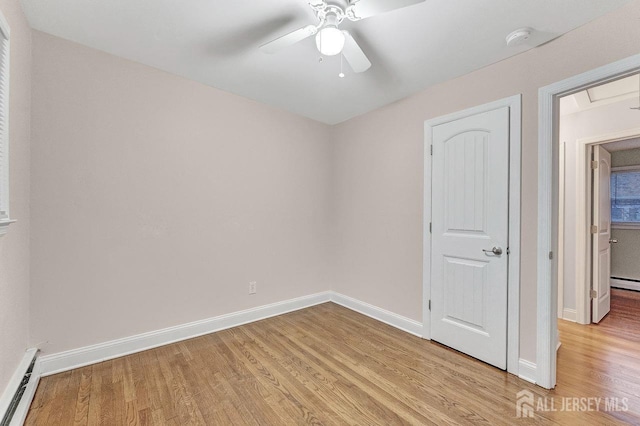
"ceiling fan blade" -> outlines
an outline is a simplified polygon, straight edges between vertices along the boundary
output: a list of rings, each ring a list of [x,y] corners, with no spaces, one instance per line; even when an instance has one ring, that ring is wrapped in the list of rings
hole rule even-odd
[[[277,52],[282,49],[301,41],[317,33],[317,28],[313,25],[308,25],[304,27],[282,36],[261,46],[260,48],[263,52],[271,54]]]
[[[367,18],[376,15],[413,5],[419,3],[426,1],[424,0],[360,0],[348,8],[347,16],[352,20],[358,20]]]
[[[345,35],[345,42],[342,54],[351,67],[354,72],[360,73],[365,71],[371,67],[371,63],[357,43],[350,34],[348,31],[342,31]]]

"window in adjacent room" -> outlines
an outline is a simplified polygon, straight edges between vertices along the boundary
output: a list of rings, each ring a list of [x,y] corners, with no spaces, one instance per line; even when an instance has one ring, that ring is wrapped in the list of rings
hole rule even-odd
[[[7,227],[11,222],[9,212],[9,126],[9,96],[10,78],[9,74],[10,70],[10,32],[8,23],[0,11],[0,235],[6,233]]]
[[[613,169],[611,176],[611,211],[612,225],[615,227],[635,227],[640,228],[640,166]]]

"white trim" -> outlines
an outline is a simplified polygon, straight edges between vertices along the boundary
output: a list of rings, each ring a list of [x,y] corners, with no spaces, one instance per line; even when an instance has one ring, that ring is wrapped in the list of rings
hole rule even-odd
[[[545,388],[554,388],[556,380],[556,352],[557,306],[556,302],[557,292],[556,283],[553,276],[554,262],[549,260],[549,253],[557,250],[557,235],[553,235],[554,222],[553,215],[557,208],[554,204],[554,197],[557,197],[557,189],[555,184],[553,152],[557,142],[558,99],[562,96],[581,91],[591,86],[632,74],[640,69],[640,54],[639,54],[561,81],[539,89],[538,158],[538,232],[537,269],[537,355],[536,359],[538,379],[536,383]]]
[[[521,228],[521,126],[522,119],[521,108],[521,94],[510,98],[510,128],[509,199],[509,239],[510,253],[509,257],[508,314],[508,348],[512,348],[508,352],[508,371],[514,374],[519,374],[520,320],[520,288],[521,282],[520,278]]]
[[[431,228],[432,212],[431,208],[432,190],[431,180],[432,176],[432,127],[436,125],[435,121],[425,121],[424,128],[425,141],[424,144],[424,170],[423,189],[424,193],[423,204],[423,296],[422,304],[423,338],[431,340],[431,312],[430,308],[431,290],[430,280],[431,276]]]
[[[537,375],[537,367],[535,363],[523,359],[519,359],[519,366],[518,371],[519,369],[518,377],[524,380],[535,384]]]
[[[632,165],[628,166],[611,167],[611,172],[635,172],[640,171],[640,165]],[[638,129],[639,131],[639,135],[640,133],[640,129]]]
[[[331,301],[342,306],[357,312],[419,337],[423,337],[423,324],[419,322],[394,313],[339,293],[333,292],[332,294]]]
[[[558,233],[559,237],[558,246],[558,272],[557,276],[558,284],[558,312],[563,312],[564,306],[564,268],[565,246],[565,197],[566,175],[566,142],[561,142],[560,146],[559,155],[559,212]]]
[[[577,313],[576,309],[566,308],[565,307],[562,311],[562,319],[573,322],[576,322],[577,317]]]
[[[624,289],[629,290],[640,291],[640,282],[631,281],[612,278],[611,278],[610,282],[610,286],[614,288]]]
[[[37,362],[39,365],[42,376],[46,376],[127,355],[218,331],[279,315],[330,301],[332,293],[328,291],[262,306],[159,330],[89,346],[40,357]]]
[[[430,339],[430,313],[428,302],[431,292],[431,235],[429,231],[429,224],[431,220],[431,189],[432,157],[430,153],[432,142],[432,130],[435,126],[504,107],[510,107],[510,115],[509,204],[509,247],[510,251],[508,267],[508,278],[507,359],[507,371],[518,376],[519,363],[520,275],[520,228],[521,212],[520,208],[521,174],[521,95],[515,95],[510,97],[425,121],[424,166],[423,257],[423,335],[424,339]]]
[[[22,359],[10,379],[0,399],[0,420],[2,420],[6,414],[12,401],[22,382],[22,381],[38,351],[37,349],[28,349],[24,354]],[[14,420],[18,414],[17,409],[13,416]],[[13,420],[10,424],[14,425]],[[23,399],[26,397],[23,393]]]
[[[580,324],[591,324],[590,290],[591,284],[591,248],[592,238],[590,229],[591,221],[591,176],[593,172],[590,166],[592,155],[591,145],[587,143],[588,139],[578,139],[576,143],[576,174],[575,178],[576,210],[574,219],[575,233],[575,251],[574,255],[575,281],[576,315],[576,321]]]
[[[587,137],[579,139],[580,143],[585,145],[592,144],[603,144],[607,143],[616,142],[629,139],[634,139],[640,136],[640,127],[635,127],[637,128],[632,128],[614,132],[595,136]]]

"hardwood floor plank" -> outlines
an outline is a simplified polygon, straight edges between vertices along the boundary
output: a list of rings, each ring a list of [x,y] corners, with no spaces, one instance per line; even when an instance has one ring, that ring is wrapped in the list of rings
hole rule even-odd
[[[435,416],[438,424],[450,423],[455,424],[466,421],[472,421],[478,424],[490,424],[491,422],[478,412],[469,409],[468,404],[464,406],[459,406],[457,410],[450,410],[458,404],[453,396],[437,392],[429,392],[429,388],[425,386],[407,386],[397,388],[392,397],[396,399],[403,406],[402,412],[409,410],[416,412],[428,411],[431,418]],[[363,369],[357,366],[356,370],[362,377],[373,378],[373,382],[383,385],[382,389],[390,394],[394,389],[398,379],[405,380],[396,368],[398,364],[402,362],[403,357],[395,356],[387,362],[377,354],[372,357],[367,349],[356,350],[358,338],[353,340],[347,336],[339,338],[343,340],[343,353],[339,355],[331,354],[333,358],[345,355],[345,359],[366,359],[367,368]],[[452,418],[445,418],[438,415],[444,409],[457,414]],[[317,319],[313,319],[308,323],[301,323],[306,328],[314,327]],[[455,383],[449,382],[447,386],[450,390],[454,386],[458,391],[462,390]],[[329,342],[329,348],[338,347],[338,342]],[[433,382],[434,375],[431,375],[425,382]],[[427,419],[417,419],[422,424],[426,423]],[[416,421],[416,419],[404,419],[407,421]],[[330,335],[326,337],[327,339],[331,339]],[[351,376],[349,380],[355,380]]]
[[[198,408],[196,407],[190,394],[186,388],[186,381],[180,370],[173,347],[171,345],[159,348],[158,360],[161,371],[165,381],[169,386],[171,393],[171,405],[181,424],[206,424]]]
[[[270,392],[272,401],[276,400],[290,421],[294,422],[298,419],[307,424],[322,424],[315,411],[305,403],[306,401],[302,398],[297,390],[287,381],[282,381],[282,377],[274,372],[270,365],[265,365],[260,358],[256,357],[251,349],[246,346],[244,342],[235,329],[230,329],[223,332],[221,337],[231,352],[239,359],[243,361],[245,366]]]
[[[426,341],[334,304],[329,303],[41,379],[26,421],[26,425],[210,425],[357,424],[510,425],[514,424],[585,425],[640,424],[640,294],[615,289],[612,293],[612,311],[600,324],[585,326],[559,321],[562,345],[558,353],[558,383],[555,390],[548,391],[434,342]],[[526,389],[536,398],[546,398],[557,404],[573,402],[573,398],[626,398],[629,411],[535,411],[535,419],[517,419],[515,409],[516,393]]]
[[[234,393],[241,402],[244,407],[258,423],[263,422],[267,424],[280,424],[289,416],[281,417],[280,410],[268,403],[272,395],[244,368],[226,347],[218,335],[211,335],[207,338],[212,341],[210,345],[211,357],[217,361],[215,365],[223,365],[227,367],[220,370],[214,370],[210,372],[209,386],[225,395],[229,395],[227,389],[231,388],[233,392],[230,397],[234,399]]]
[[[73,425],[86,425],[88,422],[89,406],[91,395],[92,367],[90,366],[79,369],[81,377],[78,386],[78,392],[75,404],[73,418]]]
[[[293,364],[286,354],[277,351],[274,346],[272,340],[268,343],[261,340],[255,335],[251,333],[247,326],[239,331],[243,334],[243,339],[248,339],[251,347],[255,352],[257,357],[268,361],[274,375],[276,375],[282,383],[288,384],[306,402],[304,403],[314,409],[322,423],[335,424],[339,422],[340,418],[332,408],[324,400],[319,394],[318,387],[313,385],[311,380],[297,367]]]
[[[324,414],[332,416],[339,415],[341,419],[346,419],[355,414],[367,419],[370,423],[375,417],[369,417],[370,410],[364,410],[364,406],[353,400],[346,397],[338,378],[318,362],[317,358],[312,354],[301,349],[275,329],[271,329],[268,338],[259,325],[249,330],[244,330],[247,334],[257,341],[263,351],[271,351],[275,353],[272,357],[277,359],[281,366],[285,369],[309,390],[317,394],[325,408],[323,408]]]

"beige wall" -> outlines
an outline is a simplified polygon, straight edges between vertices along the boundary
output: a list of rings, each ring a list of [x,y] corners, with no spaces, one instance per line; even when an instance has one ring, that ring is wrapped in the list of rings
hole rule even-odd
[[[638,253],[640,253],[640,229],[618,229],[612,228],[612,238],[617,239],[618,243],[612,245],[611,256],[611,276],[614,277],[635,279],[640,281],[640,264],[638,261]],[[640,149],[634,149],[632,150],[618,151],[612,153],[612,166],[616,167],[640,165]]]
[[[46,340],[45,353],[62,351],[327,290],[331,287],[327,260],[329,215],[330,153],[328,126],[51,36],[34,31],[32,193],[32,343]],[[248,281],[258,282],[258,294],[248,296]]]
[[[421,320],[422,298],[423,124],[428,119],[519,93],[523,94],[522,205],[521,325],[521,357],[535,362],[536,308],[537,155],[538,88],[568,77],[640,52],[640,2],[637,1],[543,46],[467,75],[432,87],[416,95],[349,121],[333,129],[336,190],[335,209],[335,232],[339,239],[335,255],[337,265],[335,290],[416,320]]]
[[[28,346],[29,309],[29,224],[30,220],[29,203],[30,133],[31,75],[31,32],[22,13],[18,0],[0,0],[0,9],[7,20],[11,29],[10,110],[10,146],[10,200],[11,216],[18,221],[10,226],[6,235],[0,237],[0,395],[4,391],[9,380]]]

